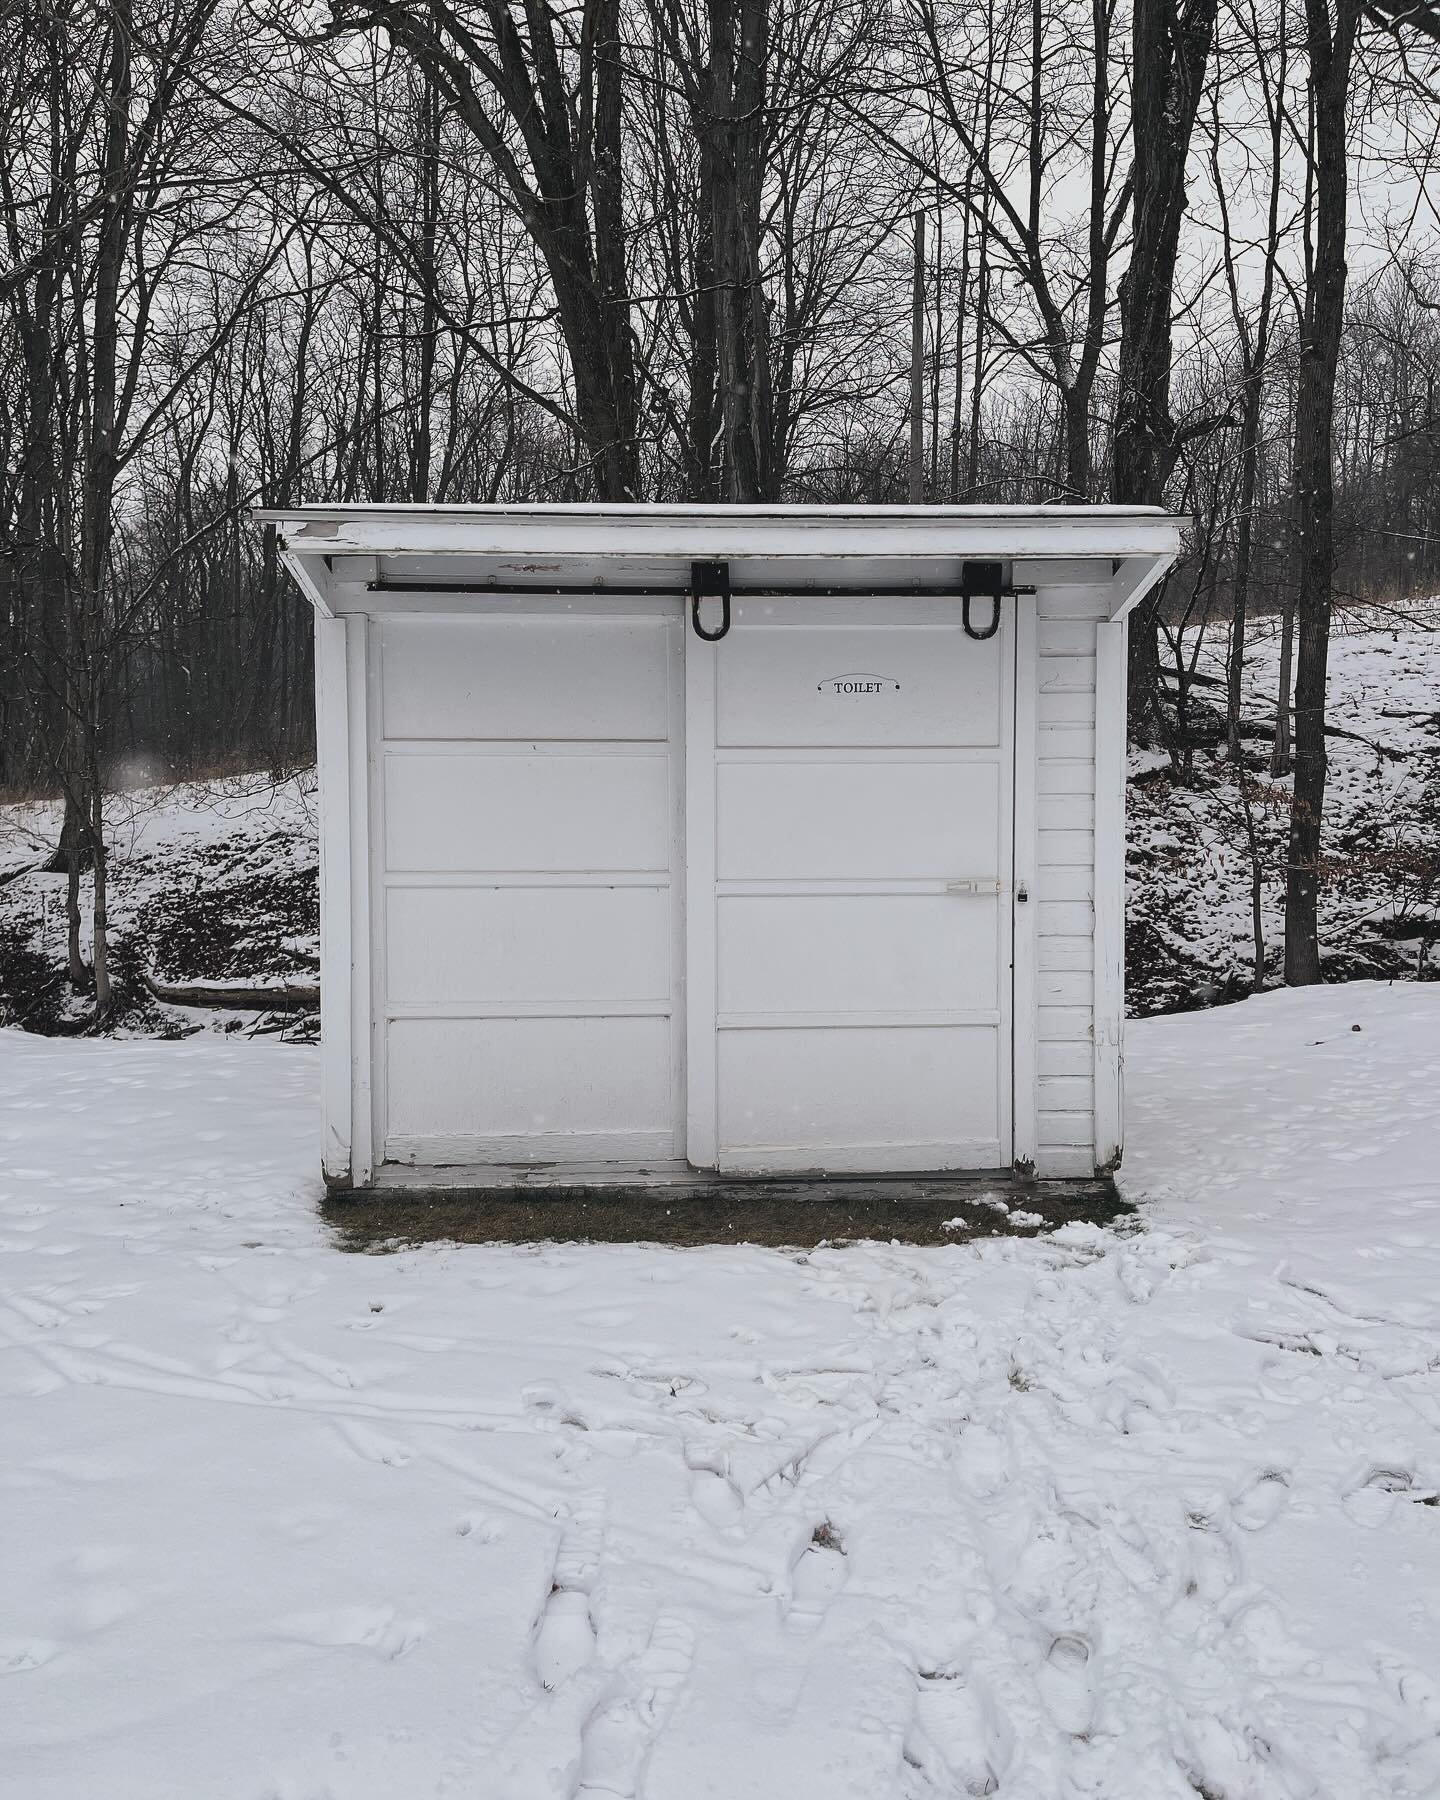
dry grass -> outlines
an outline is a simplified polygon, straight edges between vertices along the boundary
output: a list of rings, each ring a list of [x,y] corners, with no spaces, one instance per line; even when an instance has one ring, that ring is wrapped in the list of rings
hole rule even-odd
[[[430,1242],[489,1243],[578,1242],[696,1246],[744,1243],[793,1250],[868,1239],[937,1246],[996,1236],[1037,1236],[1072,1221],[1111,1224],[1135,1216],[1109,1180],[1035,1184],[943,1178],[890,1180],[718,1181],[683,1188],[561,1188],[460,1189],[419,1194],[393,1190],[330,1195],[321,1210],[344,1250],[390,1251]],[[996,1199],[1028,1218],[1040,1224],[1015,1224]]]

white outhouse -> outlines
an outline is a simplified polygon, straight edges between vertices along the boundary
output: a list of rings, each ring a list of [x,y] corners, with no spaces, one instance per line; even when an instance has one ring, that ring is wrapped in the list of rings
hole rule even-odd
[[[697,1169],[723,1173],[1002,1170],[1072,1178],[1109,1170],[1121,1153],[1125,615],[1177,556],[1182,521],[1150,508],[582,506],[310,506],[261,513],[316,613],[322,893],[323,1168],[342,1187],[478,1181],[546,1165],[583,1180]]]

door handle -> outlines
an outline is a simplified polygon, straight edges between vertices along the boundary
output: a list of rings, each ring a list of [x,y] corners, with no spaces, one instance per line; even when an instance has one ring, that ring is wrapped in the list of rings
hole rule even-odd
[[[946,882],[944,889],[945,895],[964,896],[993,896],[1001,893],[1001,884],[998,879],[986,878],[962,878]]]

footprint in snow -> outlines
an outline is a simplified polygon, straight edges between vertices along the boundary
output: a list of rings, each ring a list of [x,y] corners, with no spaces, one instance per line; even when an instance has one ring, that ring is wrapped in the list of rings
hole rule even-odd
[[[988,1796],[999,1790],[993,1729],[975,1688],[957,1670],[918,1671],[915,1714],[904,1744],[905,1759],[924,1773],[937,1793]]]
[[[744,1495],[729,1475],[727,1459],[723,1452],[691,1441],[683,1446],[684,1462],[691,1476],[690,1495],[692,1505],[709,1524],[719,1531],[736,1527],[744,1510]]]
[[[1370,1528],[1376,1528],[1386,1523],[1400,1499],[1420,1500],[1424,1504],[1434,1504],[1435,1496],[1431,1491],[1417,1489],[1411,1472],[1402,1466],[1373,1466],[1363,1478],[1348,1488],[1342,1496],[1342,1506],[1352,1522]]]
[[[623,1672],[624,1690],[610,1695],[587,1719],[581,1734],[581,1777],[576,1800],[633,1800],[639,1793],[645,1760],[688,1675],[694,1655],[694,1636],[686,1622],[673,1616],[663,1616],[655,1623],[647,1649]]]
[[[732,1481],[718,1472],[710,1469],[700,1469],[695,1472],[691,1487],[691,1501],[702,1517],[716,1530],[731,1530],[738,1525],[744,1508],[741,1494]]]
[[[1401,1705],[1415,1714],[1430,1735],[1440,1734],[1440,1686],[1431,1676],[1393,1656],[1386,1655],[1378,1658],[1376,1664],[1378,1675],[1390,1686]]]
[[[394,1467],[403,1467],[413,1459],[415,1452],[412,1447],[357,1421],[341,1420],[336,1423],[335,1429],[355,1454],[364,1460]]]
[[[456,1524],[456,1534],[463,1538],[472,1539],[479,1544],[489,1544],[499,1541],[507,1534],[508,1528],[507,1522],[482,1511],[474,1511],[463,1516]]]
[[[791,1567],[791,1596],[786,1618],[792,1630],[807,1632],[817,1630],[830,1605],[845,1585],[848,1572],[843,1541],[833,1526],[827,1521],[815,1528],[811,1540],[805,1544]]]
[[[1244,1530],[1256,1532],[1270,1525],[1287,1503],[1289,1492],[1289,1478],[1285,1472],[1274,1468],[1261,1471],[1231,1501],[1230,1511],[1233,1521]]]
[[[552,1572],[551,1583],[536,1626],[532,1656],[537,1677],[547,1692],[558,1688],[594,1661],[596,1642],[590,1595],[598,1572],[603,1545],[604,1497],[598,1490],[583,1496],[562,1522],[563,1529]]]
[[[547,1597],[536,1631],[533,1650],[535,1671],[542,1687],[551,1692],[570,1679],[591,1662],[595,1652],[595,1634],[590,1612],[590,1597],[583,1591],[555,1586]]]
[[[1216,1529],[1214,1521],[1204,1512],[1196,1511],[1189,1515],[1189,1529],[1186,1546],[1188,1564],[1181,1598],[1182,1602],[1197,1602],[1206,1607],[1216,1606],[1233,1589],[1241,1575],[1229,1534]]]
[[[1093,1716],[1093,1698],[1091,1672],[1092,1651],[1089,1643],[1082,1635],[1065,1633],[1053,1639],[1037,1677],[1041,1696],[1056,1726],[1071,1737],[1085,1737],[1089,1732]]]
[[[398,1660],[409,1654],[423,1638],[426,1628],[421,1620],[400,1618],[393,1607],[377,1608],[356,1606],[296,1615],[277,1622],[277,1634],[283,1638],[320,1648],[357,1647],[368,1649],[387,1660]]]
[[[0,1638],[0,1675],[22,1673],[42,1667],[60,1653],[62,1646],[54,1641],[40,1638]]]

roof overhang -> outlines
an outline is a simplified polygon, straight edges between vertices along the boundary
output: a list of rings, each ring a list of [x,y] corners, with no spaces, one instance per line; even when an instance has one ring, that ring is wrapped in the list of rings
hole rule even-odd
[[[432,579],[437,593],[517,593],[576,574],[595,591],[624,593],[629,585],[684,584],[691,560],[738,561],[769,585],[793,580],[796,593],[843,579],[858,586],[857,561],[885,570],[888,583],[926,585],[958,579],[960,561],[974,559],[1058,566],[1024,571],[1027,578],[1105,587],[1107,616],[1120,619],[1161,580],[1180,552],[1185,520],[1156,508],[735,505],[326,505],[254,509],[255,522],[275,526],[282,558],[317,612],[388,610],[387,576],[413,594]]]

